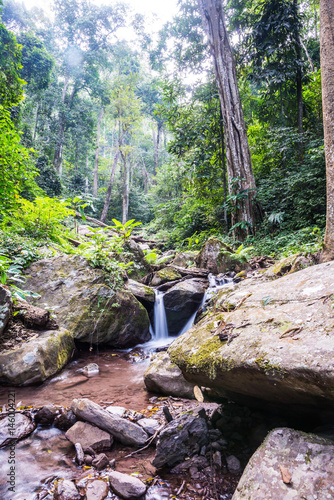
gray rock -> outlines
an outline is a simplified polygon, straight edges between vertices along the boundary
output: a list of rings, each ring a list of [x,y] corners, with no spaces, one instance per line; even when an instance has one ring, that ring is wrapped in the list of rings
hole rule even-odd
[[[109,479],[112,490],[118,495],[122,498],[127,499],[138,499],[144,495],[146,491],[146,485],[139,479],[129,475],[114,471],[109,473]]]
[[[199,470],[209,466],[209,463],[207,459],[203,456],[195,455],[195,456],[179,464],[171,470],[171,473],[176,474],[178,474],[184,472],[188,470],[192,467],[196,467]]]
[[[0,354],[0,383],[7,385],[26,385],[39,383],[44,381],[55,374],[62,369],[65,364],[69,361],[74,348],[74,341],[72,335],[66,330],[61,329],[56,331],[52,330],[36,334],[37,338],[25,342],[22,346],[12,351],[4,352]]]
[[[218,450],[214,452],[212,459],[214,465],[219,471],[222,467],[222,457],[220,451],[218,451]]]
[[[97,404],[85,398],[73,400],[71,408],[75,415],[82,419],[95,424],[100,428],[113,435],[115,439],[119,440],[121,443],[129,445],[138,446],[144,445],[148,438],[148,436],[144,430],[138,425],[127,420],[112,414]]]
[[[12,306],[12,299],[9,290],[0,285],[0,335],[2,334],[6,327],[11,314]]]
[[[164,302],[166,313],[168,328],[170,335],[176,335],[179,333],[190,318],[196,311],[200,305],[204,296],[205,288],[202,281],[195,278],[194,279],[190,279],[179,282],[167,291],[164,296]]]
[[[78,464],[78,465],[82,465],[82,464],[84,461],[84,452],[81,444],[79,443],[81,442],[76,442],[78,443],[75,443],[76,456],[76,460]]]
[[[154,273],[154,274],[150,284],[153,286],[158,286],[171,281],[177,280],[182,278],[182,276],[177,270],[172,267],[166,267]]]
[[[106,344],[117,348],[134,346],[150,339],[148,314],[143,305],[127,290],[121,290],[116,293],[105,283],[105,276],[102,270],[90,268],[87,260],[77,255],[71,256],[62,255],[49,259],[44,259],[34,263],[27,270],[28,277],[25,287],[41,295],[40,301],[54,307],[57,314],[57,321],[59,325],[69,330],[75,338],[83,342]]]
[[[152,418],[143,418],[138,421],[138,425],[140,425],[145,431],[148,435],[152,435],[156,433],[160,427],[160,425],[158,421]]]
[[[35,422],[44,425],[51,425],[54,421],[58,413],[58,411],[54,405],[46,405],[39,409],[36,415],[35,416]]]
[[[81,496],[78,491],[75,485],[72,481],[64,479],[57,484],[56,497],[59,500],[80,500]]]
[[[107,497],[109,492],[109,488],[108,484],[104,481],[100,480],[94,480],[87,485],[86,492],[86,500],[103,500]]]
[[[17,441],[24,438],[30,434],[35,430],[36,426],[34,422],[27,416],[21,413],[17,413],[13,414],[11,413],[4,418],[0,420],[0,448],[7,445],[13,441]]]
[[[312,266],[271,282],[260,279],[245,280],[233,289],[222,289],[218,292],[214,311],[191,329],[172,343],[168,350],[172,362],[178,366],[187,380],[197,385],[211,388],[224,397],[247,404],[252,403],[263,407],[263,399],[274,406],[280,403],[282,408],[297,409],[303,405],[314,411],[334,408],[334,393],[331,389],[334,385],[334,320],[332,303],[330,299],[334,292],[334,261]],[[220,321],[232,326],[221,340],[216,333]],[[222,313],[221,309],[231,311]]]
[[[96,468],[99,472],[100,471],[104,469],[109,465],[109,461],[107,456],[106,455],[102,453],[103,454],[96,455],[96,456],[92,461],[92,466]]]
[[[172,363],[167,352],[161,352],[152,356],[150,365],[146,372],[145,371],[144,380],[145,384],[148,390],[154,392],[177,397],[182,397],[190,399],[194,399],[194,384],[187,382],[178,366]]]
[[[110,449],[113,443],[113,437],[108,433],[95,426],[91,425],[86,422],[77,421],[66,433],[65,437],[74,444],[78,442],[82,445],[83,449],[91,448],[93,450],[97,452]]]
[[[202,446],[208,444],[208,430],[206,420],[203,418],[189,414],[185,414],[178,418],[171,421],[160,433],[158,439],[155,458],[152,463],[157,469],[167,465],[171,467],[180,462],[184,461],[186,457],[190,457],[199,453]]]
[[[108,412],[119,417],[124,418],[127,410],[126,409],[125,407],[115,406],[108,406],[106,409]]]
[[[155,296],[154,290],[150,287],[134,280],[130,279],[126,282],[125,288],[130,291],[143,306],[144,306],[148,313],[151,320],[153,320],[153,312],[154,308]]]
[[[58,428],[65,431],[67,430],[75,424],[77,419],[72,410],[68,410],[65,408],[61,408],[60,410],[60,414],[56,416],[55,420],[54,421],[54,425]]]
[[[334,499],[334,442],[314,435],[281,427],[272,431],[251,458],[240,480],[232,500],[248,500],[307,499]],[[290,484],[283,481],[281,468],[287,472],[286,480],[291,477]]]
[[[241,470],[241,464],[238,458],[233,455],[229,455],[231,456],[226,457],[227,466],[230,472],[237,472]]]
[[[230,258],[230,255],[234,253],[232,248],[227,245],[216,238],[210,238],[204,245],[201,250],[198,254],[195,259],[196,265],[201,268],[208,269],[211,273],[215,274],[224,273],[231,269],[242,267],[240,263]]]

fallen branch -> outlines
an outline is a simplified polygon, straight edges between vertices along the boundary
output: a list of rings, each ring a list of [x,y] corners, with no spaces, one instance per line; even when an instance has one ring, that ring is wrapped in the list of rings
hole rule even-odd
[[[184,479],[181,485],[176,494],[176,497],[181,494],[182,491],[185,485],[186,481]]]
[[[137,450],[136,450],[128,455],[127,455],[123,458],[128,458],[148,448],[157,436],[162,429],[169,424],[164,424],[159,427],[159,428],[151,438],[150,438],[145,446]]]
[[[294,335],[298,333],[302,330],[302,327],[293,327],[289,328],[281,334],[279,338],[281,339],[285,337],[288,333],[295,332]]]

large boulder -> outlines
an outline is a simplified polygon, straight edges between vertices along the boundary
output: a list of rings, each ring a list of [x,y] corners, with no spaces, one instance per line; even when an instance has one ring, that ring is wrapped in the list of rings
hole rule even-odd
[[[214,311],[183,335],[173,342],[168,351],[172,362],[178,365],[187,380],[197,385],[214,388],[223,396],[240,402],[263,405],[263,400],[273,404],[281,404],[284,409],[295,408],[305,405],[314,410],[334,408],[334,338],[333,334],[334,320],[332,297],[334,292],[334,261],[311,267],[278,279],[273,283],[255,279],[242,282],[233,289],[219,291]]]
[[[240,480],[232,500],[266,500],[289,499],[329,499],[334,498],[334,442],[317,436],[286,428],[280,428],[272,431],[251,458]]]
[[[198,415],[194,415],[187,413],[173,420],[160,432],[156,448],[156,454],[152,463],[154,467],[159,468],[166,466],[171,467],[183,461],[187,458],[199,453],[202,447],[208,444],[209,439],[208,430],[206,419]]]
[[[182,278],[182,276],[177,270],[172,267],[166,267],[154,273],[150,284],[153,286],[158,286],[168,282],[177,280]]]
[[[2,334],[6,327],[11,314],[12,306],[12,300],[11,295],[8,289],[0,285],[0,335]]]
[[[40,383],[44,381],[58,372],[66,365],[70,358],[74,348],[74,341],[72,336],[67,330],[61,329],[42,332],[36,332],[36,337],[30,340],[14,350],[5,351],[0,354],[0,383],[7,385],[26,385]]]
[[[147,441],[148,437],[147,433],[138,425],[126,419],[124,419],[102,408],[102,407],[86,398],[73,400],[71,407],[74,414],[81,419],[92,423],[109,433],[117,440],[126,445],[141,446]]]
[[[183,376],[181,371],[178,366],[172,363],[167,352],[161,352],[152,356],[150,365],[144,375],[144,381],[146,386],[149,391],[177,397],[192,399],[194,398],[194,384],[187,382]]]
[[[201,303],[205,293],[205,288],[202,280],[195,279],[190,279],[179,282],[167,291],[164,296],[164,302],[166,313],[169,335],[177,335],[182,329],[190,318],[198,309]]]
[[[239,260],[233,249],[218,239],[216,238],[210,238],[204,245],[201,250],[195,258],[195,262],[198,267],[206,269],[215,274],[224,273],[231,270],[234,270],[238,272],[247,267],[246,263]]]
[[[154,290],[150,287],[144,284],[131,279],[126,282],[125,288],[130,291],[145,308],[147,311],[152,323],[153,321],[153,315],[155,299],[155,294]]]
[[[87,260],[82,257],[61,255],[50,259],[43,259],[31,265],[27,272],[28,276],[26,284],[26,288],[40,294],[39,303],[45,303],[55,310],[58,324],[70,331],[75,339],[88,343],[97,344],[106,344],[117,348],[130,347],[150,339],[148,314],[142,304],[127,290],[120,290],[115,293],[105,282],[105,276],[102,270],[90,268]]]

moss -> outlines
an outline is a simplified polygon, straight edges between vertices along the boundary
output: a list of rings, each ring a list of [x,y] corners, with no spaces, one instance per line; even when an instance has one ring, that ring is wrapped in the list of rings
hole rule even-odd
[[[264,371],[267,376],[269,376],[281,379],[285,377],[287,373],[286,371],[281,368],[281,367],[270,362],[271,361],[267,358],[268,354],[264,353],[256,359],[255,362],[258,366],[260,368]]]
[[[157,272],[159,277],[163,280],[170,281],[172,281],[183,278],[182,277],[182,276],[179,272],[172,268],[165,268]]]

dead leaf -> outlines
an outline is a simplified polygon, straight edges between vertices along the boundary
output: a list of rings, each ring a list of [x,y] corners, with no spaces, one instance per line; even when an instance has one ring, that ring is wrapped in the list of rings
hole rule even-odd
[[[194,393],[196,400],[200,402],[204,402],[204,397],[201,390],[198,386],[195,386],[194,389]]]
[[[283,482],[286,484],[290,484],[291,482],[291,477],[292,477],[290,473],[287,468],[279,464],[280,469]]]

